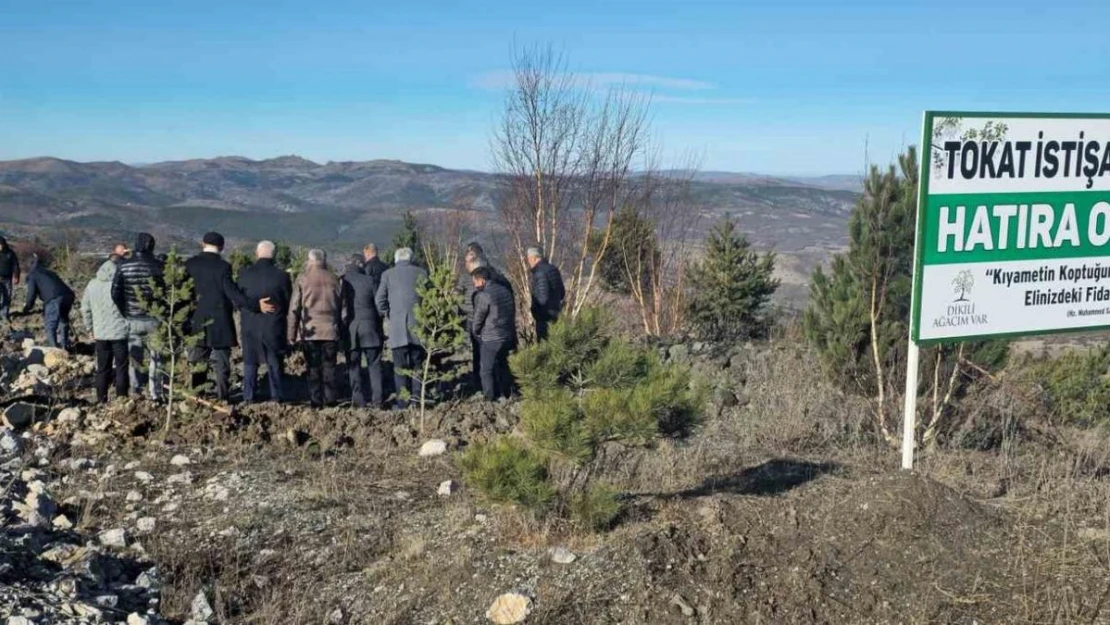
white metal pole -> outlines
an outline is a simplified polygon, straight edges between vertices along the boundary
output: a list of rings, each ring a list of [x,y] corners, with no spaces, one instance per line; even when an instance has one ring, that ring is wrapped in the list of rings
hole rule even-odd
[[[913,339],[911,330],[911,335],[908,341],[907,359],[906,384],[904,403],[904,415],[902,453],[902,468],[906,470],[912,470],[914,459],[918,374],[919,356],[919,347]]]
[[[923,189],[919,189],[915,219],[914,264],[915,268],[911,286],[911,295],[910,318],[908,324],[908,338],[906,383],[904,399],[904,412],[902,454],[902,469],[912,471],[916,438],[916,417],[919,359],[919,348],[914,339],[915,326],[914,313],[917,305],[918,289],[917,281],[919,280],[917,259],[920,252],[921,236],[918,226],[920,222],[920,215],[925,206]],[[921,150],[920,157],[922,165],[922,174],[918,181],[918,185],[925,185],[932,166],[931,142],[928,111],[923,116]]]

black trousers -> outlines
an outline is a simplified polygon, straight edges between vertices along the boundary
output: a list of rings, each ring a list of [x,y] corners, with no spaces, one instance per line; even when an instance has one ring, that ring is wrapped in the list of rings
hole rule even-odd
[[[347,351],[347,360],[348,374],[352,395],[352,403],[359,408],[367,405],[365,379],[368,374],[371,398],[370,403],[375,407],[381,407],[383,400],[382,347],[374,347]],[[367,366],[363,367],[364,358]]]
[[[280,403],[284,398],[284,389],[281,353],[278,349],[260,340],[244,337],[243,346],[244,369],[243,390],[243,399],[246,403],[255,401],[259,369],[261,364],[266,364],[269,389],[269,400]]]
[[[221,401],[227,401],[230,397],[231,348],[215,348],[199,346],[191,350],[189,361],[194,368],[191,378],[191,387],[194,392],[199,392],[207,385],[209,366],[214,370],[216,379],[216,397]],[[208,366],[201,367],[204,362]]]
[[[336,379],[336,368],[338,349],[338,341],[306,341],[303,346],[307,364],[310,404],[315,407],[334,404],[337,398]]]
[[[117,397],[127,397],[129,390],[129,364],[128,343],[126,339],[108,341],[95,340],[96,370],[95,376],[97,399],[99,403],[107,402],[109,389],[114,379],[114,384]]]
[[[405,370],[420,371],[423,365],[425,350],[419,345],[408,345],[400,348],[393,348],[392,351],[396,391],[400,400],[402,389],[407,389],[413,399],[418,398],[420,394],[420,379],[418,375],[406,375],[401,371]]]
[[[48,301],[44,306],[44,321],[48,346],[69,350],[69,319],[74,302],[74,298],[71,294]]]
[[[557,317],[551,317],[551,318],[536,316],[534,313],[534,318],[536,330],[537,341],[542,341],[547,339],[550,325],[557,321]]]
[[[480,375],[481,367],[481,340],[475,335],[470,333],[470,339],[472,351],[472,381],[474,389],[481,389],[481,379]]]
[[[481,366],[480,373],[483,395],[489,400],[510,396],[512,381],[508,363],[508,357],[513,342],[509,340],[502,341],[481,341]]]

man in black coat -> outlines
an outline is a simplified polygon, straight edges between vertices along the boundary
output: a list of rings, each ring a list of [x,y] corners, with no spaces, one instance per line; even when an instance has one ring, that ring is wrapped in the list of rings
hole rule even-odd
[[[367,403],[364,379],[368,371],[370,390],[370,405],[379,409],[384,401],[382,363],[382,319],[377,309],[375,301],[379,280],[366,271],[362,259],[354,255],[346,264],[341,282],[341,322],[347,358],[348,375],[352,393],[352,402],[357,407],[365,407]],[[368,367],[363,369],[363,358]]]
[[[364,248],[363,253],[363,272],[373,278],[376,284],[380,284],[382,275],[390,266],[378,257],[378,250],[376,244],[372,243],[368,243]]]
[[[69,318],[75,299],[75,293],[57,274],[45,267],[37,256],[32,260],[30,269],[26,278],[27,299],[23,311],[24,316],[31,312],[37,299],[41,299],[44,304],[44,319],[48,346],[69,350]]]
[[[233,313],[236,308],[258,312],[273,313],[277,308],[264,298],[260,301],[249,300],[233,281],[231,265],[221,257],[225,239],[219,233],[209,232],[203,236],[203,251],[186,262],[186,272],[194,282],[196,305],[190,321],[190,332],[203,332],[203,337],[198,346],[193,349],[189,359],[193,365],[208,361],[216,371],[216,396],[221,401],[230,401],[230,353],[232,348],[238,345]],[[197,391],[207,383],[207,370],[192,373],[192,388]]]
[[[494,280],[493,271],[488,267],[479,267],[471,273],[475,289],[472,331],[480,342],[480,376],[483,394],[490,401],[503,397],[509,397],[511,390],[511,377],[508,364],[508,356],[512,348],[516,334],[514,297],[510,289],[500,282]]]
[[[466,328],[471,340],[472,356],[472,382],[474,388],[481,389],[481,339],[473,330],[474,310],[474,300],[478,291],[474,285],[472,275],[475,270],[483,267],[488,269],[491,275],[489,280],[505,287],[513,298],[513,303],[515,311],[515,295],[511,283],[506,276],[491,266],[479,247],[476,253],[471,251],[469,246],[465,256],[465,269],[463,294],[464,298],[463,309],[466,320]],[[513,342],[515,348],[516,337],[514,332]],[[470,246],[477,247],[473,242]]]
[[[531,310],[536,328],[537,340],[543,340],[547,338],[549,325],[557,320],[561,312],[565,298],[565,286],[559,269],[544,259],[541,251],[534,247],[528,249],[526,255],[531,275]]]
[[[266,363],[271,401],[280,402],[284,399],[282,357],[288,346],[286,319],[292,294],[292,283],[289,274],[276,266],[274,261],[275,243],[263,240],[256,246],[256,263],[241,270],[238,285],[249,301],[268,300],[276,309],[274,314],[256,313],[248,309],[241,310],[241,324],[244,366],[243,401],[249,403],[255,401],[255,392],[260,364]]]
[[[153,298],[154,287],[160,285],[163,279],[164,263],[154,255],[155,239],[150,233],[137,233],[133,253],[128,257],[122,258],[112,286],[112,297],[128,322],[128,348],[131,364],[129,368],[131,388],[137,393],[142,393],[142,389],[147,385],[150,399],[157,401],[164,396],[164,376],[160,354],[150,346],[150,338],[160,330],[160,323],[149,314],[148,307]]]
[[[10,309],[14,285],[20,284],[20,266],[17,254],[11,248],[4,237],[0,235],[0,320],[8,324],[10,329]]]

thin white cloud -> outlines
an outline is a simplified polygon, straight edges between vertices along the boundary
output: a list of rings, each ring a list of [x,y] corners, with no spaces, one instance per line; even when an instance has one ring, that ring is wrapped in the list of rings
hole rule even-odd
[[[717,87],[712,83],[693,79],[666,77],[643,74],[612,72],[599,72],[597,73],[576,73],[576,77],[595,88],[603,88],[621,86],[632,88],[645,88],[689,91],[696,90],[709,90]],[[485,73],[471,81],[472,86],[479,88],[497,90],[509,87],[515,82],[512,71],[500,70]]]
[[[672,96],[656,94],[651,97],[653,102],[684,104],[723,105],[748,105],[756,103],[756,100],[752,98],[723,98]]]

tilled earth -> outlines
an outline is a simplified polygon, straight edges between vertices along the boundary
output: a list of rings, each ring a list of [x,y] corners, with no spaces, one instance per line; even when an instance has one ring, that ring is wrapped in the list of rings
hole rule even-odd
[[[131,612],[172,622],[440,624],[488,623],[487,608],[502,593],[518,593],[532,601],[525,623],[811,623],[1001,623],[1110,623],[1110,531],[1105,470],[1088,466],[1065,483],[1051,481],[1057,461],[1079,470],[1064,448],[1007,457],[1021,466],[1002,475],[993,452],[963,452],[925,458],[923,474],[896,471],[890,452],[860,453],[807,443],[802,454],[754,442],[743,433],[762,426],[770,406],[794,411],[761,382],[799,367],[795,356],[758,354],[744,372],[744,398],[713,407],[711,420],[692,440],[646,449],[607,448],[604,476],[625,493],[625,514],[612,532],[589,534],[557,521],[533,519],[526,511],[489,505],[463,485],[455,460],[465,445],[515,428],[517,406],[468,401],[444,404],[431,412],[421,433],[416,412],[312,411],[294,406],[260,405],[232,415],[202,411],[176,417],[165,432],[162,409],[142,401],[117,402],[104,409],[71,411],[20,433],[21,449],[8,464],[11,475],[29,469],[74,526],[58,539],[78,546],[92,544],[118,562],[115,587],[142,588],[135,576],[156,571],[158,593],[116,593],[126,604],[89,617],[40,614],[34,622],[124,622]],[[19,615],[30,594],[8,605],[0,590],[0,615]],[[422,457],[420,450],[429,439],[446,442],[448,453]],[[105,591],[91,589],[68,603],[94,606]],[[100,537],[120,529],[126,536],[123,546],[105,546]],[[8,520],[3,540],[18,540],[19,530]],[[4,579],[9,588],[19,584],[17,572]]]

